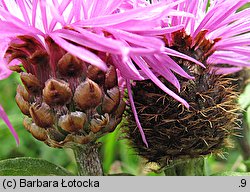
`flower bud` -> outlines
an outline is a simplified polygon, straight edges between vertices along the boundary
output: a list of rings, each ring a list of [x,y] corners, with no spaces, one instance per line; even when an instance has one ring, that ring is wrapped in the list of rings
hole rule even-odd
[[[59,119],[58,124],[62,129],[68,132],[77,132],[83,128],[85,123],[87,119],[86,114],[81,112],[76,111],[78,112],[73,112],[69,114],[61,116]]]
[[[44,103],[40,104],[41,105],[35,104],[31,105],[30,109],[29,111],[33,121],[36,122],[34,123],[40,127],[42,127],[46,128],[52,126],[54,122],[54,115],[51,111],[50,107],[46,104]]]
[[[44,100],[48,105],[52,106],[59,105],[63,105],[67,104],[71,101],[72,95],[71,88],[70,90],[69,84],[64,81],[60,80],[50,79],[45,83],[45,87],[43,90],[43,96]]]
[[[110,66],[107,71],[105,75],[105,87],[106,89],[110,89],[114,87],[115,85],[116,87],[118,83],[117,81],[117,77],[116,70],[114,66]]]
[[[35,95],[35,96],[40,94],[42,89],[42,86],[40,82],[37,78],[37,77],[33,75],[30,73],[22,72],[20,75],[21,80],[23,83],[25,87],[29,94],[34,95]]]
[[[84,66],[86,69],[86,66],[83,61],[74,56],[69,53],[67,53],[60,59],[57,66],[60,74],[63,76],[70,77],[77,77],[81,75],[84,69]]]
[[[101,118],[93,119],[91,119],[90,126],[90,128],[93,133],[97,133],[98,132],[106,126],[109,122],[109,116],[106,112],[103,117],[102,115]]]
[[[97,67],[93,65],[89,65],[88,68],[87,73],[87,77],[92,80],[99,84],[103,82],[105,77],[105,75],[103,71]]]
[[[93,108],[97,106],[101,101],[102,96],[102,92],[100,88],[96,83],[89,79],[86,79],[86,81],[82,83],[77,87],[73,98],[78,108],[79,108],[84,111],[90,108]]]
[[[30,106],[29,102],[25,101],[23,97],[17,92],[16,96],[15,97],[16,102],[19,108],[24,115],[28,115],[28,116],[30,115],[29,110]]]
[[[102,107],[102,112],[105,113],[110,113],[116,108],[120,101],[120,92],[118,87],[115,87],[109,90],[107,90],[107,94],[105,94],[102,104],[101,109]]]

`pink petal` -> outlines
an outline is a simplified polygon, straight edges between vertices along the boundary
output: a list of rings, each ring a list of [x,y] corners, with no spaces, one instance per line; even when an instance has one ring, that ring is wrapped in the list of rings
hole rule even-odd
[[[206,29],[208,29],[212,31],[212,30],[217,29],[219,24],[223,21],[234,12],[243,5],[245,4],[245,3],[241,1],[235,4],[235,5],[223,12],[212,20],[211,21],[209,25],[206,25]],[[225,4],[224,6],[226,6]]]
[[[38,0],[33,0],[32,5],[33,3],[32,8],[32,26],[35,27],[36,27],[36,14],[37,10]]]
[[[49,31],[48,28],[47,11],[46,4],[46,0],[45,1],[43,0],[39,0],[40,4],[41,15],[42,17],[42,21],[45,32],[46,33],[50,32]]]
[[[80,21],[75,23],[81,27],[100,27],[109,26],[121,23],[132,19],[139,18],[143,19],[150,18],[157,16],[167,9],[169,9],[176,4],[185,0],[181,0],[179,1],[167,4],[164,2],[153,5],[146,7],[138,8],[127,11],[123,13],[116,14],[106,15],[100,17],[88,18],[90,19]]]
[[[56,11],[51,14],[55,13],[57,15],[61,15],[62,18],[54,17],[52,19],[49,26],[49,31],[53,31],[57,23],[58,22],[62,22],[62,21],[64,22],[60,24],[66,23],[65,22],[64,19],[62,15],[65,10],[68,6],[70,4],[71,0],[63,0],[59,6],[59,7],[56,8],[58,12],[58,14]]]
[[[155,57],[162,63],[166,63],[164,64],[167,65],[169,69],[170,69],[176,73],[188,79],[193,79],[195,78],[191,76],[184,71],[182,67],[181,67],[172,59],[167,55],[164,54],[160,55],[156,55],[155,53]]]
[[[16,141],[16,144],[19,145],[20,143],[18,136],[16,132],[10,122],[7,116],[7,115],[4,110],[2,106],[0,104],[0,118],[3,119],[3,120],[6,124],[14,137]]]
[[[201,30],[205,28],[205,27],[209,22],[216,12],[219,7],[217,7],[207,13],[206,15],[200,23],[198,27],[196,29],[193,34],[190,34],[194,37],[196,37],[196,36]]]
[[[114,35],[117,39],[122,39],[130,43],[137,45],[141,47],[147,47],[148,49],[159,50],[163,49],[164,45],[164,43],[160,40],[156,38],[152,37],[142,36],[131,33],[124,31],[116,29],[108,28],[106,28],[104,29]]]
[[[134,27],[136,28],[126,28],[126,30],[135,32],[136,33],[142,35],[150,36],[165,35],[167,33],[171,33],[181,29],[183,29],[183,25],[181,25],[170,27],[160,28],[150,29],[142,30],[143,28],[141,27],[149,27],[144,25],[146,24],[142,22],[143,23],[141,24],[145,26],[140,26],[136,25]],[[133,22],[132,20],[131,22]]]
[[[158,74],[162,76],[173,85],[180,91],[180,84],[178,80],[175,76],[171,71],[170,68],[167,67],[167,63],[165,62],[160,62],[163,60],[159,60],[162,58],[157,59],[157,57],[151,56],[147,56],[149,57],[144,57],[145,62],[152,67],[152,69],[158,73]],[[140,57],[139,60],[141,60],[142,61]]]
[[[137,57],[132,57],[133,59],[136,63],[150,79],[161,89],[169,95],[175,99],[180,102],[185,106],[188,108],[189,108],[189,104],[183,99],[176,94],[165,86],[153,73],[148,67],[146,63],[141,59]]]
[[[241,46],[243,47],[238,46],[234,46],[232,47],[220,48],[220,50],[229,51],[233,53],[233,52],[236,53],[240,54],[241,55],[250,57],[250,47],[248,46],[243,46],[245,47]]]
[[[126,79],[139,80],[144,80],[144,79],[140,74],[138,70],[136,68],[130,58],[126,61],[122,61],[124,60],[120,56],[113,54],[111,56],[113,62],[112,64],[116,66],[119,70],[121,73],[122,77]]]
[[[193,62],[199,65],[204,68],[206,67],[200,62],[193,58],[189,56],[174,50],[169,48],[165,47],[165,52],[162,54],[166,54],[168,55],[182,58]]]
[[[128,93],[129,98],[131,107],[135,118],[136,123],[141,135],[143,141],[146,146],[147,148],[148,146],[148,145],[143,129],[141,126],[138,116],[134,102],[133,98],[132,93],[130,82],[129,80],[126,80],[127,87]]]
[[[24,18],[25,22],[29,25],[31,25],[27,10],[23,0],[16,0],[16,1],[19,6]]]
[[[229,68],[221,67],[214,67],[213,65],[212,69],[212,73],[213,72],[218,75],[225,74],[230,74],[235,73],[243,69],[241,68],[243,67],[227,67]]]
[[[91,11],[90,17],[96,17],[104,15],[112,14],[119,6],[122,2],[124,0],[101,0],[103,1],[97,0],[93,0],[94,4],[93,2],[93,7]]]
[[[89,47],[106,52],[119,54],[126,55],[128,54],[128,48],[120,41],[107,37],[93,33],[84,29],[78,28],[80,27],[75,27],[75,31],[76,30],[81,33],[79,35],[79,33],[63,30],[59,30],[62,32],[61,35],[61,36],[65,38],[65,35],[63,34],[70,34],[71,36],[72,37],[68,39],[85,46],[87,45],[85,44],[88,43],[90,44],[86,46],[91,46]]]
[[[242,60],[242,59],[235,58],[227,56],[219,56],[213,55],[213,57],[210,57],[208,60],[209,63],[218,64],[227,64],[235,66],[244,67],[244,66],[246,67],[250,67],[250,62]]]
[[[28,26],[22,21],[16,17],[12,15],[8,12],[0,7],[0,15],[5,18],[8,23],[11,23],[11,25],[15,25],[17,27],[26,31],[29,31],[31,33],[35,33],[39,35],[43,35],[41,31],[33,27],[29,26]]]
[[[54,30],[55,26],[57,23],[58,22],[63,26],[67,25],[66,24],[66,23],[63,16],[62,15],[58,9],[59,8],[56,8],[54,4],[52,4],[48,3],[48,6],[50,9],[51,14],[53,18],[50,23],[49,26],[49,32],[52,32]]]

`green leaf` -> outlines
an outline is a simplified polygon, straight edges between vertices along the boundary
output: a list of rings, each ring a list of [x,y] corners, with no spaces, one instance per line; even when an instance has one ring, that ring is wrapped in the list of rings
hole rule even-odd
[[[243,162],[246,166],[248,171],[249,169],[250,171],[250,159]]]
[[[9,175],[18,176],[46,176],[50,175],[59,176],[68,176],[73,175],[65,169],[61,167],[49,162],[45,160],[33,158],[25,157],[20,157],[22,158],[17,158],[4,160],[0,161],[0,176],[11,176]]]
[[[242,109],[246,109],[250,104],[249,93],[250,95],[250,82],[245,88],[244,92],[240,95],[239,99],[239,103]]]
[[[250,176],[250,172],[235,172],[227,171],[229,172],[224,172],[211,175],[213,176]]]

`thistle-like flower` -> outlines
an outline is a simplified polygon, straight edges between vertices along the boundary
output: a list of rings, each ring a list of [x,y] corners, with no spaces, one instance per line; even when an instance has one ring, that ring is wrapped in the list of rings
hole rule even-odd
[[[1,78],[5,77],[10,73],[6,68],[7,64],[11,71],[19,72],[23,85],[19,85],[17,89],[16,101],[21,111],[25,115],[24,126],[36,138],[54,147],[68,146],[74,143],[84,144],[95,140],[107,132],[113,131],[121,119],[125,106],[121,92],[118,86],[117,71],[124,79],[139,80],[145,79],[143,74],[132,60],[132,55],[142,55],[153,54],[160,51],[164,48],[164,42],[158,38],[153,36],[156,27],[160,25],[162,16],[173,15],[185,15],[177,12],[172,8],[183,0],[174,2],[168,1],[150,6],[136,6],[125,0],[72,0],[56,0],[51,2],[44,0],[29,0],[7,1],[1,0],[0,8],[1,37],[5,39],[1,44],[1,59],[5,60],[1,65]],[[170,32],[180,28],[179,26],[165,28],[163,32]]]
[[[145,132],[149,147],[147,148],[143,143],[136,128],[138,124],[134,118],[132,112],[128,111],[130,115],[128,119],[128,136],[133,146],[137,149],[139,154],[151,161],[157,162],[164,166],[171,160],[197,157],[213,153],[221,153],[222,146],[230,146],[228,139],[230,135],[236,134],[234,130],[238,128],[237,122],[239,109],[236,103],[237,95],[234,79],[226,74],[237,72],[244,67],[250,67],[249,36],[250,21],[249,14],[250,9],[246,9],[238,12],[237,10],[248,1],[210,1],[210,6],[204,0],[194,1],[189,0],[179,4],[175,7],[176,11],[184,11],[193,14],[194,18],[179,16],[175,16],[163,19],[164,25],[173,27],[182,25],[183,28],[170,34],[160,34],[157,36],[165,41],[166,50],[170,51],[174,50],[191,57],[203,64],[203,66],[176,55],[172,55],[169,59],[164,52],[160,54],[150,55],[142,57],[141,61],[147,63],[155,63],[155,65],[161,62],[161,66],[166,65],[170,65],[174,62],[190,76],[194,77],[194,79],[188,78],[176,72],[174,67],[169,69],[175,72],[168,73],[166,66],[155,71],[161,80],[157,87],[151,80],[141,81],[136,81],[134,86],[131,87],[135,105],[131,104],[132,108],[136,109],[138,113],[138,119]],[[177,101],[162,91],[161,82],[171,88],[185,100],[189,105],[189,109],[185,108]],[[178,81],[173,81],[174,77]]]

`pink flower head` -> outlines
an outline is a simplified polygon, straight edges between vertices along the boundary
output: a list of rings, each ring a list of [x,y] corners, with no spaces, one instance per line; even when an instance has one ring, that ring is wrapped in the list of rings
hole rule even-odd
[[[179,29],[183,26],[167,26],[163,29],[160,29],[162,17],[185,15],[192,16],[188,13],[178,12],[173,8],[185,0],[180,0],[175,2],[168,0],[152,5],[142,1],[132,0],[55,0],[51,1],[43,0],[0,0],[0,10],[1,38],[6,39],[0,46],[2,51],[0,56],[4,61],[1,65],[1,77],[4,78],[11,72],[6,69],[7,64],[10,66],[21,63],[26,71],[34,75],[43,83],[50,77],[57,77],[56,69],[56,65],[61,57],[66,51],[81,59],[87,63],[94,65],[105,71],[107,68],[107,63],[113,65],[119,70],[122,77],[128,80],[142,80],[148,78],[158,82],[158,78],[149,70],[149,67],[156,68],[157,65],[147,66],[140,61],[141,56],[157,53],[165,49],[164,42],[154,35],[165,33],[169,33]],[[174,68],[182,74],[183,71],[175,65]],[[179,54],[171,50],[166,53]],[[40,61],[47,64],[39,65]]]
[[[15,66],[21,63],[26,72],[33,74],[43,83],[50,77],[57,77],[56,69],[56,65],[61,57],[66,51],[81,59],[87,63],[94,65],[105,71],[107,68],[107,63],[116,66],[124,78],[130,80],[142,80],[146,78],[142,70],[146,67],[141,67],[141,62],[134,60],[133,62],[131,57],[156,53],[164,49],[164,42],[152,35],[160,25],[162,16],[173,15],[184,15],[172,9],[183,0],[174,2],[167,0],[161,3],[150,6],[142,1],[114,0],[55,0],[51,1],[43,0],[0,0],[0,27],[1,37],[0,52],[1,64],[0,77],[5,78],[11,73],[6,66]],[[162,30],[167,33],[179,28],[180,26],[168,27]],[[1,114],[11,131],[14,132],[11,126],[7,120],[4,111]],[[148,78],[156,78],[147,74]],[[136,63],[142,71],[134,64]],[[14,134],[17,141],[18,141],[16,134]]]

